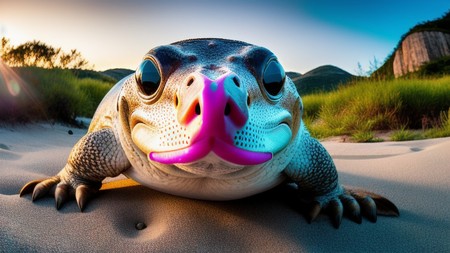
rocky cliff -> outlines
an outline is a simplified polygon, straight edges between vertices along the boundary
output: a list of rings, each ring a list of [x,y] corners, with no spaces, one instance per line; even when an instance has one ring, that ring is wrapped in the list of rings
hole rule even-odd
[[[424,31],[420,32],[416,32],[408,35],[402,42],[400,46],[394,54],[393,71],[396,78],[411,72],[417,71],[422,65],[431,61],[439,59],[445,56],[450,56],[450,34],[438,31]]]

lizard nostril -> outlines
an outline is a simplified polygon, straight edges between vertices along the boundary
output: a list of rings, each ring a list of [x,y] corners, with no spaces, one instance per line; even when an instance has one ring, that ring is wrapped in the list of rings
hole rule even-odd
[[[179,96],[175,95],[175,100],[174,98],[175,103],[175,107],[178,107],[179,102],[178,97]]]
[[[232,79],[234,83],[237,87],[240,87],[240,81],[238,77],[236,76],[235,75]]]
[[[224,111],[224,115],[226,116],[230,115],[231,111],[231,107],[229,103],[227,103]]]
[[[194,81],[194,78],[192,77],[188,80],[187,85],[188,87],[192,85]]]
[[[197,115],[201,115],[201,109],[199,103],[197,103],[195,107],[195,114]]]

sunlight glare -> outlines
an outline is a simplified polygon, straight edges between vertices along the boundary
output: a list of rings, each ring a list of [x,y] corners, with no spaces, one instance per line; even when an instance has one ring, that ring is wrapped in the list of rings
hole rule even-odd
[[[18,77],[16,73],[0,60],[0,76],[2,80],[2,82],[0,82],[5,84],[10,94],[10,95],[14,96],[14,97],[19,95],[21,91],[20,78],[21,77]]]
[[[43,112],[45,115],[42,104],[39,100],[37,95],[33,88],[33,86],[27,83],[16,71],[0,60],[0,98],[1,106],[6,108],[0,108],[0,110],[20,110],[20,108],[25,108],[31,106],[39,111]]]

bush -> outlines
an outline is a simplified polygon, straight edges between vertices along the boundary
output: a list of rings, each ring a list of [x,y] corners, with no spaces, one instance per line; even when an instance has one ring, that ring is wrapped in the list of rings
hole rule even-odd
[[[112,83],[110,83],[98,80],[88,78],[86,79],[82,79],[77,82],[78,87],[80,92],[85,96],[87,100],[83,109],[78,115],[86,117],[92,117],[97,107],[102,100],[105,95],[112,87]]]

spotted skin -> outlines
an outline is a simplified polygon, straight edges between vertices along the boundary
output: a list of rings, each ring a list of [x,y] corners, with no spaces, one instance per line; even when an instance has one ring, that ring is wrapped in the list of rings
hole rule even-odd
[[[344,213],[353,221],[361,223],[363,215],[374,222],[377,214],[398,216],[399,212],[394,204],[382,196],[364,190],[341,186],[337,171],[331,157],[321,144],[311,137],[301,119],[303,104],[294,84],[286,75],[275,55],[267,49],[243,42],[223,39],[192,39],[154,48],[145,57],[135,73],[118,82],[105,97],[97,109],[87,134],[75,145],[64,168],[56,175],[47,179],[30,181],[21,189],[20,196],[31,193],[33,201],[49,194],[54,194],[57,210],[69,199],[75,198],[81,211],[100,188],[104,178],[123,174],[146,186],[168,193],[191,198],[214,200],[227,200],[243,198],[268,190],[284,182],[293,181],[298,187],[299,200],[310,208],[305,214],[309,222],[323,211],[327,212],[334,226],[339,227]]]

